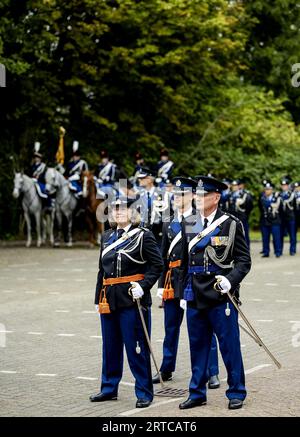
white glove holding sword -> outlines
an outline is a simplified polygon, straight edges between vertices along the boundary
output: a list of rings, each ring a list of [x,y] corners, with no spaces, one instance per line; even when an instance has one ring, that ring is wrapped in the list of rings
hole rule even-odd
[[[217,280],[217,284],[216,286],[218,291],[222,294],[226,294],[230,291],[231,287],[231,283],[230,282],[225,276],[221,275],[216,275],[215,277]]]
[[[130,282],[131,286],[131,290],[132,296],[134,299],[140,299],[144,294],[143,288],[142,288],[138,282]]]

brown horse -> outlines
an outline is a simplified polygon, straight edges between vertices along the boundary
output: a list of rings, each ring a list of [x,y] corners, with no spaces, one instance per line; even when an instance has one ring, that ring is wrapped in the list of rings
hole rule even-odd
[[[100,245],[101,239],[101,235],[103,234],[105,225],[100,221],[96,219],[99,214],[99,206],[105,201],[102,199],[97,199],[97,188],[95,182],[93,173],[89,171],[84,171],[81,176],[81,180],[83,188],[83,198],[85,198],[86,202],[85,216],[89,234],[89,240],[91,247],[97,244]]]

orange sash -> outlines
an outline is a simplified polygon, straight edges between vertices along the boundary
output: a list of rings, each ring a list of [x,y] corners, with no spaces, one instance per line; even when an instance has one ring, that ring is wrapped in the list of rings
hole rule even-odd
[[[143,279],[144,279],[145,275],[143,274],[134,274],[136,275],[127,276],[112,278],[107,278],[103,279],[103,285],[100,293],[99,306],[99,313],[102,314],[108,314],[111,312],[110,309],[109,304],[107,301],[106,294],[106,290],[107,286],[112,285],[127,283],[134,281],[139,281]]]

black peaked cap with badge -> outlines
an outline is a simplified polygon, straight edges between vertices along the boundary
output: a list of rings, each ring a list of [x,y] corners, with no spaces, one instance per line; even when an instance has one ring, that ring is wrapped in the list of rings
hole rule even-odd
[[[148,167],[143,167],[145,166],[141,167],[137,176],[139,178],[144,178],[149,176],[154,177],[155,177],[155,172],[151,169]]]
[[[196,188],[197,184],[197,182],[193,179],[189,177],[177,176],[179,177],[175,177],[172,179],[173,189],[173,193],[178,194],[183,194],[187,192],[194,192]]]
[[[111,206],[115,208],[121,207],[125,207],[130,208],[133,204],[135,202],[138,200],[138,197],[129,197],[121,196],[115,199],[111,202]]]
[[[205,194],[210,192],[214,192],[221,193],[228,188],[228,185],[221,181],[213,177],[202,175],[198,175],[193,178],[197,181],[196,193],[199,194]]]

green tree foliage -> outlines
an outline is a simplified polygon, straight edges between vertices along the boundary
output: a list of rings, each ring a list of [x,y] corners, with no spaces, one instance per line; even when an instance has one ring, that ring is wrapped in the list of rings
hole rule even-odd
[[[285,99],[285,106],[292,114],[298,124],[300,121],[300,95],[299,88],[295,88],[291,84],[292,66],[300,62],[299,49],[300,27],[300,4],[298,0],[274,0],[270,1],[260,0],[244,0],[245,8],[246,12],[251,16],[255,23],[252,28],[247,45],[247,54],[249,69],[246,76],[254,83],[258,85],[263,85],[273,90],[276,96],[280,96]]]
[[[25,168],[30,161],[34,140],[40,140],[47,162],[53,162],[58,142],[58,129],[61,124],[66,128],[66,155],[70,154],[73,139],[79,140],[81,151],[93,168],[96,164],[101,148],[108,148],[114,159],[130,173],[133,169],[133,153],[139,149],[150,163],[157,161],[160,147],[163,143],[172,153],[172,158],[177,164],[177,173],[195,174],[212,172],[218,176],[246,176],[255,190],[264,176],[278,177],[288,172],[297,178],[299,134],[284,105],[293,99],[287,100],[289,73],[285,77],[278,70],[280,54],[272,64],[272,49],[286,54],[288,62],[297,62],[291,27],[289,45],[284,45],[288,29],[285,25],[285,19],[292,25],[292,17],[280,18],[280,4],[285,12],[290,1],[276,1],[275,11],[267,1],[217,0],[72,0],[66,2],[60,0],[2,0],[0,4],[0,62],[6,65],[9,96],[0,112],[1,151],[0,162],[0,186],[5,188],[0,199],[0,233],[4,235],[4,229],[14,229],[18,218],[16,204],[11,198],[13,165]],[[266,29],[266,37],[263,41],[260,34],[269,13],[282,23],[277,32],[277,40],[267,39],[270,30]]]

